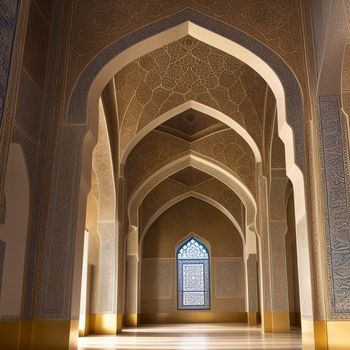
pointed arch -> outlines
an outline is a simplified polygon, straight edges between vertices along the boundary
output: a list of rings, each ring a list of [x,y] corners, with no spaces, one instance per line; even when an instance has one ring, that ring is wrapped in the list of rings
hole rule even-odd
[[[244,234],[242,229],[235,218],[233,216],[224,206],[213,199],[203,194],[199,193],[195,191],[189,191],[187,192],[175,197],[166,203],[161,206],[152,216],[146,224],[143,230],[140,235],[140,245],[142,246],[145,237],[149,229],[159,216],[167,210],[178,203],[188,198],[192,197],[203,201],[213,206],[224,214],[233,224],[237,230],[242,240],[242,244],[244,248],[245,242]]]
[[[137,133],[130,141],[122,155],[121,160],[121,164],[125,164],[129,155],[137,144],[150,132],[158,126],[177,115],[190,109],[206,114],[225,124],[235,131],[238,135],[244,139],[251,149],[254,155],[256,163],[260,163],[262,159],[260,151],[256,143],[250,134],[238,123],[236,121],[220,111],[196,101],[190,100],[164,113],[160,116],[153,120],[140,130]]]
[[[257,209],[255,199],[249,190],[242,181],[235,177],[233,173],[197,154],[190,152],[190,153],[175,160],[165,165],[145,180],[133,193],[130,198],[128,208],[129,224],[136,227],[138,226],[138,209],[142,201],[152,189],[169,176],[189,166],[191,166],[208,174],[216,178],[225,184],[235,192],[244,204],[246,209],[246,224],[255,232],[255,221]]]

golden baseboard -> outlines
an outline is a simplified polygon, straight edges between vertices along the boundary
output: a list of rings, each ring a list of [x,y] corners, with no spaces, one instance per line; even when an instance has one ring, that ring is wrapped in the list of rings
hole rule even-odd
[[[272,313],[270,312],[263,312],[261,315],[261,321],[262,331],[265,333],[272,333]]]
[[[138,323],[138,314],[134,313],[132,314],[125,314],[124,317],[124,322],[123,322],[126,327],[137,327]]]
[[[31,349],[40,350],[48,349],[52,348],[65,350],[69,348],[71,343],[76,341],[78,334],[77,335],[78,327],[78,320],[37,320],[33,321],[31,341]]]
[[[262,315],[262,329],[264,333],[289,333],[290,331],[290,316],[289,312],[264,312]]]
[[[257,326],[258,320],[258,313],[256,312],[248,312],[247,315],[247,322],[249,326]]]
[[[328,350],[327,331],[327,323],[328,322],[324,321],[302,320],[302,340],[303,350]]]
[[[117,314],[117,333],[120,333],[122,331],[123,325],[124,315],[122,314]]]
[[[247,314],[244,312],[223,312],[201,311],[177,311],[170,313],[144,313],[140,315],[141,323],[148,324],[173,323],[247,323]]]
[[[88,334],[103,335],[113,335],[117,334],[118,325],[117,324],[117,318],[118,320],[117,314],[92,314],[88,316],[89,330]]]
[[[1,336],[0,347],[1,350],[17,350],[19,342],[20,334],[21,322],[19,321],[0,321],[0,332]]]
[[[327,321],[327,328],[328,348],[330,350],[346,350],[350,349],[350,320],[341,320],[337,321]]]
[[[272,332],[275,333],[289,333],[290,331],[290,316],[289,312],[273,312],[272,315]]]

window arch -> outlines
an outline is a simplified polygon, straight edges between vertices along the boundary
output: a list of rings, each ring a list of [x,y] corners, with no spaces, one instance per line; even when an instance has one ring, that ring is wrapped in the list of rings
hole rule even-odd
[[[179,246],[176,253],[177,267],[177,280],[178,308],[180,310],[203,310],[210,309],[210,277],[209,250],[205,245],[192,235],[192,236]]]

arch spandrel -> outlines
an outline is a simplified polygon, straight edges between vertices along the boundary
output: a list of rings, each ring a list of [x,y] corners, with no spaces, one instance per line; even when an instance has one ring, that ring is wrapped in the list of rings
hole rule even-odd
[[[299,4],[296,0],[279,2],[277,6],[267,2],[222,0],[218,2],[209,2],[203,3],[196,1],[183,0],[166,3],[166,6],[158,2],[153,3],[144,1],[141,6],[140,2],[131,3],[125,0],[99,6],[98,2],[86,6],[85,0],[77,0],[74,7],[74,19],[72,33],[71,56],[69,79],[69,86],[71,87],[79,74],[93,57],[117,40],[143,27],[167,17],[180,17],[184,22],[188,17],[188,13],[200,13],[209,18],[220,21],[226,25],[232,26],[254,38],[276,52],[280,56],[296,71],[299,78],[305,77],[305,67],[299,63],[303,60],[303,51],[301,15]],[[270,20],[262,21],[260,16],[261,12],[271,16]],[[279,18],[284,18],[284,25],[280,26]]]

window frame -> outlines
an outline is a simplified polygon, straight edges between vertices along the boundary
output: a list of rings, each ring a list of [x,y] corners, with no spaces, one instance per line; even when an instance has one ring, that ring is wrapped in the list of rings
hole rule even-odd
[[[188,238],[184,240],[177,246],[176,253],[176,276],[177,284],[176,282],[177,292],[177,310],[182,311],[190,311],[211,310],[211,289],[210,266],[210,252],[209,248],[207,244],[203,243],[203,240],[192,234]],[[204,305],[183,305],[183,293],[185,292],[183,289],[183,265],[191,265],[193,264],[203,264],[203,269],[204,287],[203,291],[204,295]],[[179,259],[178,257],[179,253],[183,246],[189,243],[193,239],[204,247],[207,253],[208,257],[201,259]]]

